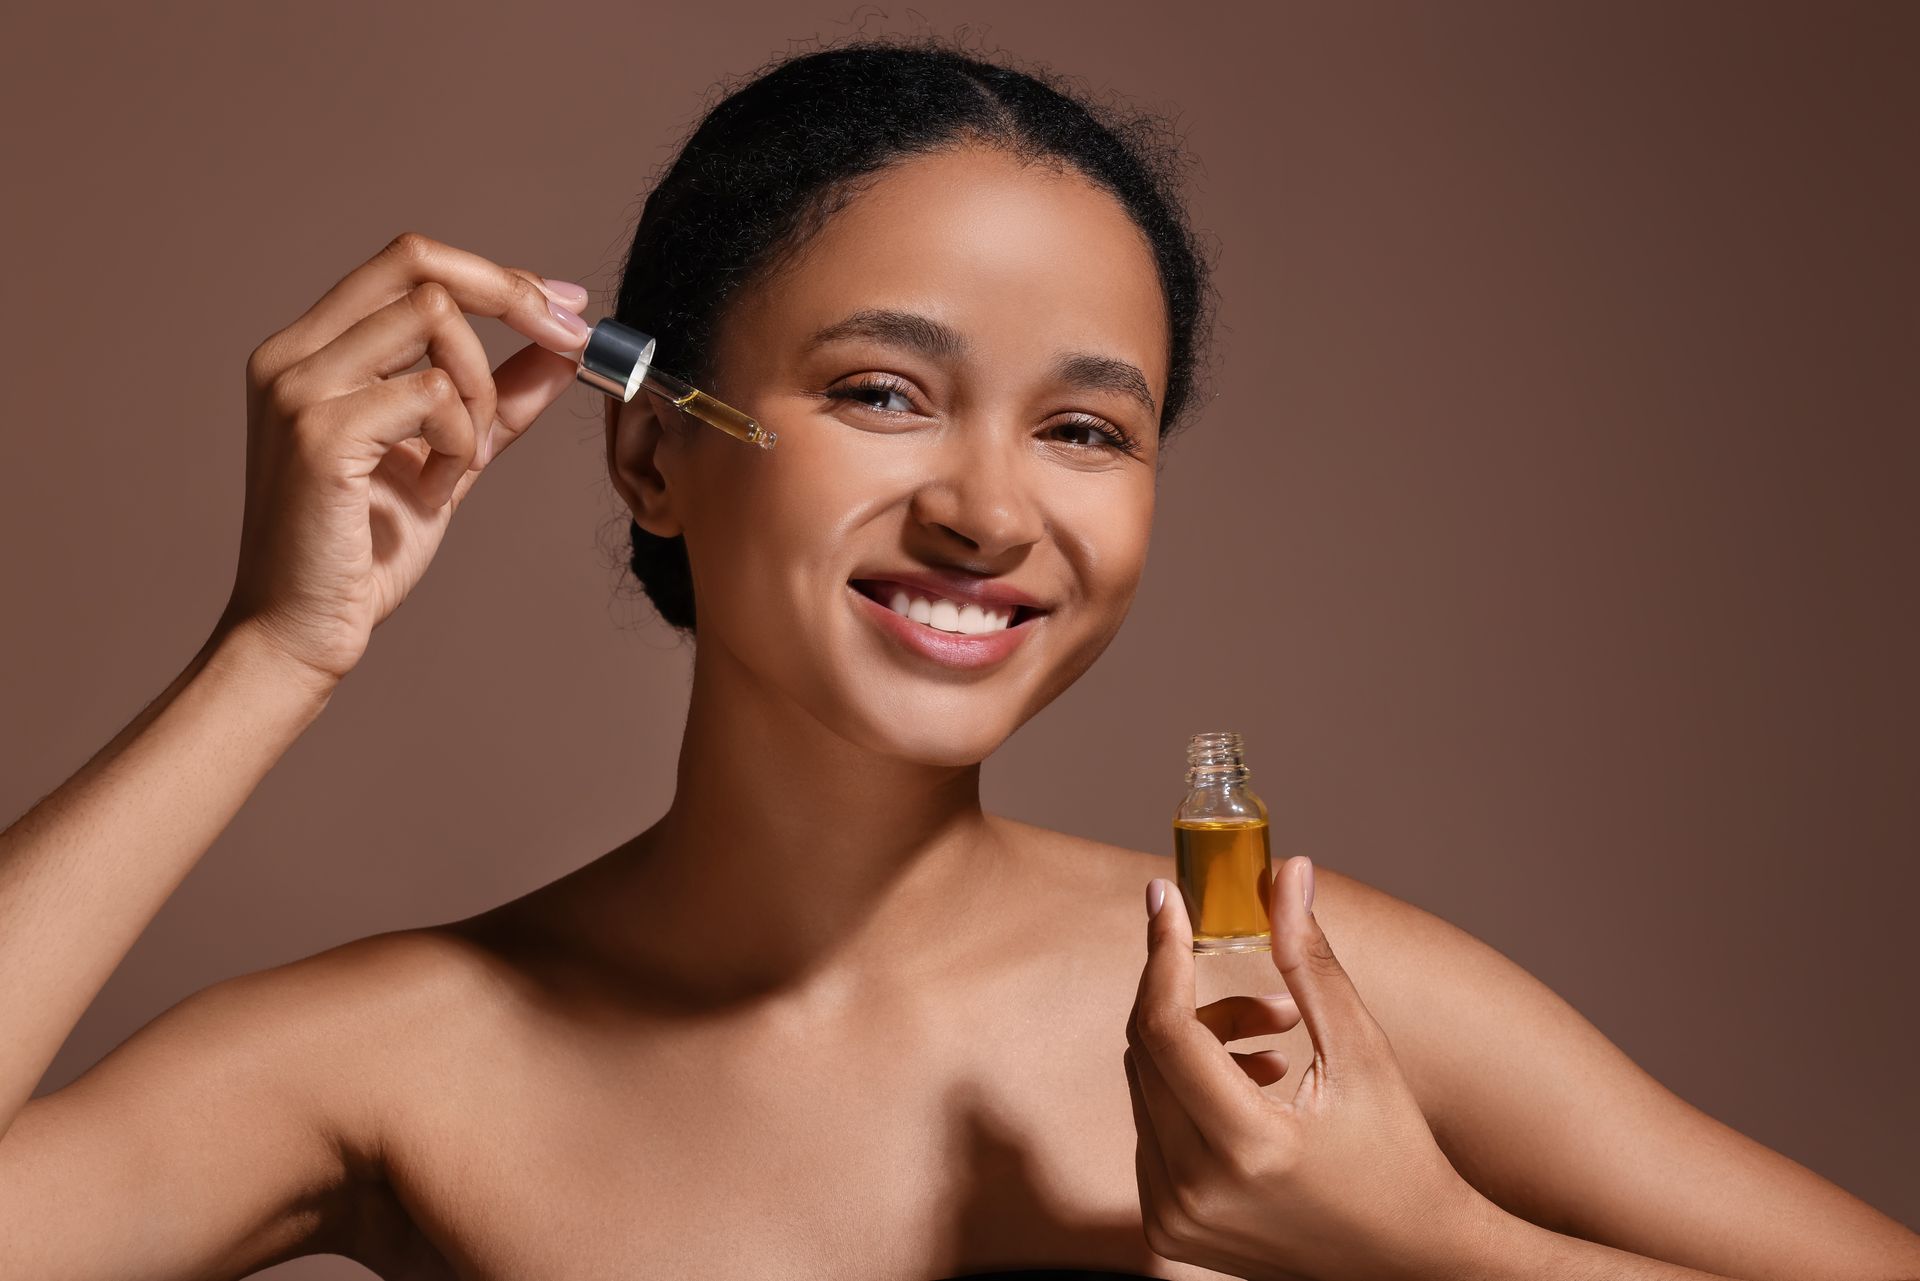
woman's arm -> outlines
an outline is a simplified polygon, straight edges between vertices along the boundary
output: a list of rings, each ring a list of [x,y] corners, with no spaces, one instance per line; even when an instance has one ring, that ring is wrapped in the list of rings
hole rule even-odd
[[[332,687],[282,660],[244,627],[217,630],[167,689],[75,774],[0,835],[0,1161],[0,1275],[72,1278],[238,1276],[299,1252],[354,1248],[361,1199],[340,1138],[346,1113],[319,1073],[351,1043],[319,997],[344,987],[315,976],[343,972],[341,961],[311,962],[215,984],[151,1021],[72,1085],[41,1099],[28,1098],[56,1051],[139,934],[284,751],[327,705]]]
[[[211,637],[164,693],[73,777],[0,835],[0,1275],[73,1278],[238,1276],[305,1249],[379,1248],[394,1216],[367,1212],[379,1133],[363,1051],[395,976],[378,963],[395,945],[353,945],[280,970],[221,983],[169,1009],[64,1091],[27,1101],[55,1051],[146,924],[367,649],[371,633],[416,585],[489,456],[498,456],[575,378],[569,352],[585,339],[585,288],[561,284],[407,232],[339,281],[298,319],[257,346],[246,363],[247,483],[235,587]],[[467,313],[496,316],[535,340],[494,371]]]
[[[260,344],[246,361],[247,485],[234,589],[210,639],[164,693],[74,776],[0,836],[0,1140],[64,1039],[134,940],[289,744],[312,722],[365,651],[372,632],[417,584],[485,463],[482,431],[501,437],[500,454],[573,382],[574,363],[554,353],[577,347],[589,329],[576,313],[553,302],[542,277],[406,232],[337,283],[298,319]],[[535,341],[493,371],[466,312],[496,316]],[[572,285],[566,308],[585,306],[587,291]],[[426,356],[428,369],[400,374]]]
[[[332,687],[296,665],[281,662],[244,627],[217,630],[166,690],[73,776],[0,834],[0,1033],[0,1143],[66,1037],[145,927],[285,750],[327,705]]]
[[[42,1098],[26,1099],[56,1049],[142,929],[276,760],[327,703],[332,689],[241,630],[212,637],[164,692],[75,775],[0,836],[0,1061],[9,1098],[0,1148],[0,1277],[94,1280],[240,1277],[301,1254],[337,1253],[376,1267],[407,1240],[384,1189],[381,1134],[393,1084],[413,1076],[405,1056],[410,1034],[478,1001],[470,950],[428,933],[404,932],[358,940],[266,971],[230,978],[193,994],[147,1023],[74,1082]]]
[[[1815,1173],[1692,1107],[1645,1072],[1563,999],[1500,952],[1440,918],[1353,879],[1326,874],[1330,889],[1318,911],[1362,994],[1384,1029],[1441,1147],[1460,1174],[1494,1203],[1549,1233],[1523,1229],[1504,1235],[1515,1257],[1536,1259],[1586,1249],[1597,1259],[1561,1259],[1577,1275],[1612,1276],[1594,1243],[1744,1281],[1860,1281],[1920,1277],[1920,1236]]]
[[[1465,1261],[1447,1274],[1451,1281],[1536,1281],[1540,1278],[1577,1278],[1581,1281],[1745,1281],[1745,1276],[1733,1278],[1647,1257],[1575,1237],[1557,1233],[1495,1208],[1482,1239],[1463,1256]],[[1908,1272],[1896,1278],[1884,1273],[1872,1273],[1872,1281],[1920,1281],[1920,1274]]]

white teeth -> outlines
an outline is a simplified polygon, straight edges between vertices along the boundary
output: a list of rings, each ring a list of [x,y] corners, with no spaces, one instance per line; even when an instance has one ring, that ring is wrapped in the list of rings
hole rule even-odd
[[[889,608],[913,621],[945,631],[963,634],[983,634],[1005,629],[1010,625],[1012,610],[994,611],[975,603],[960,604],[946,599],[913,596],[903,589],[895,589],[888,602]]]

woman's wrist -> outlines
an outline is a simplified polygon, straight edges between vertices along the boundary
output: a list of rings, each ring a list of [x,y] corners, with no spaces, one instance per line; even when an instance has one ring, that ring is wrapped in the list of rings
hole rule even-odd
[[[340,681],[295,659],[273,643],[260,627],[250,622],[228,623],[223,620],[212,632],[195,661],[202,672],[213,666],[226,678],[252,684],[271,697],[290,698],[295,714],[305,712],[315,717],[326,706]]]
[[[1542,1277],[1577,1275],[1603,1281],[1729,1281],[1718,1274],[1703,1272],[1553,1231],[1508,1212],[1481,1195],[1453,1234],[1445,1250],[1446,1256],[1420,1274],[1425,1281],[1537,1281]]]
[[[1526,1251],[1531,1244],[1525,1231],[1537,1227],[1507,1212],[1467,1183],[1463,1206],[1452,1218],[1450,1229],[1438,1235],[1435,1255],[1421,1261],[1414,1273],[1426,1281],[1503,1281],[1508,1277],[1530,1276],[1525,1269]]]

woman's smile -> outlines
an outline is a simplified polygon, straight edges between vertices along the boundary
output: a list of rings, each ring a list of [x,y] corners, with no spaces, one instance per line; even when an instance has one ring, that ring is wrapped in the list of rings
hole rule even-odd
[[[853,608],[873,621],[880,631],[914,653],[953,668],[974,669],[995,666],[1010,656],[1045,617],[1045,611],[1028,606],[985,607],[973,601],[962,602],[921,589],[882,580],[860,579],[846,584]]]

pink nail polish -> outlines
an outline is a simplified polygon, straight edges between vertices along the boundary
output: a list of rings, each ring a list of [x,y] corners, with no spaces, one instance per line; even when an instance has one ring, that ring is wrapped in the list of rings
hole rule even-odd
[[[1304,874],[1304,889],[1303,893],[1305,909],[1309,914],[1312,910],[1314,895],[1314,870],[1310,858],[1307,858]]]
[[[576,307],[585,305],[588,299],[588,291],[582,284],[549,278],[542,278],[542,286],[552,299],[563,302]]]
[[[576,345],[586,340],[591,335],[591,328],[581,317],[553,302],[549,302],[549,310],[555,320],[568,330],[575,340]]]

